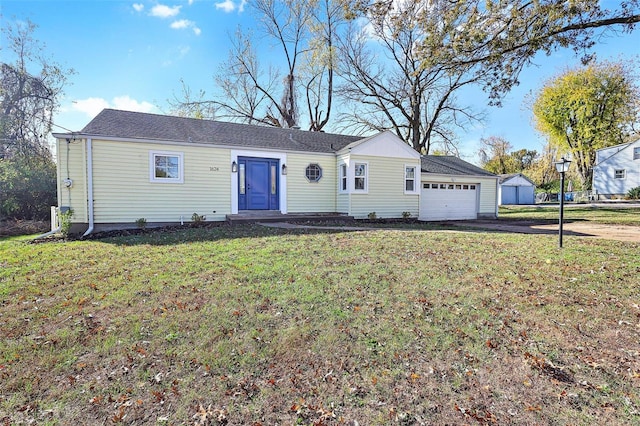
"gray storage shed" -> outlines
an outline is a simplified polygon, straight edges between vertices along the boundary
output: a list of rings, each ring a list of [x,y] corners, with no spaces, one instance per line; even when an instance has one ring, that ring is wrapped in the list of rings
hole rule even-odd
[[[515,174],[499,175],[499,205],[518,205],[535,204],[535,184],[525,176],[520,173]]]

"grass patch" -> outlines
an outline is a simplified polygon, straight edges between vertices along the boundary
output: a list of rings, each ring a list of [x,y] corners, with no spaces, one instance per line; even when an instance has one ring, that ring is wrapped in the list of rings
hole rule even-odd
[[[640,263],[637,244],[576,238],[570,246],[558,251],[555,236],[436,231],[423,229],[346,232],[269,229],[257,226],[186,229],[90,241],[32,244],[14,240],[0,241],[0,418],[3,423],[78,424],[352,424],[459,424],[463,423],[542,424],[637,423],[640,419],[640,354],[638,350],[640,315]]]
[[[609,207],[589,206],[565,204],[564,215],[564,219],[568,221],[586,221],[606,224],[623,225],[640,225],[640,208],[633,207],[623,208],[613,206]],[[558,221],[558,213],[559,206],[543,205],[534,207],[526,206],[500,206],[499,211],[499,218],[503,220],[525,220],[548,221]]]

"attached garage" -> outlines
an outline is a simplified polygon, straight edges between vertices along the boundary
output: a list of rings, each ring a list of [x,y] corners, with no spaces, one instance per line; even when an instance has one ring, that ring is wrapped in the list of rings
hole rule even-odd
[[[423,182],[422,185],[420,209],[422,220],[468,220],[477,218],[478,193],[476,184],[463,184],[428,182]]]
[[[426,221],[453,220],[471,220],[481,218],[497,218],[497,176],[474,165],[452,156],[422,156],[421,161],[422,172],[421,177],[420,209],[419,220]]]

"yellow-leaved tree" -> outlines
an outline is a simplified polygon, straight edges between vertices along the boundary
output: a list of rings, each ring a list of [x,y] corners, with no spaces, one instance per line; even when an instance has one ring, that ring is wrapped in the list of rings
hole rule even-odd
[[[640,95],[634,80],[631,63],[616,62],[614,63],[604,62],[569,70],[545,83],[536,96],[533,106],[534,119],[537,129],[547,137],[549,144],[562,154],[570,154],[583,190],[590,189],[592,178],[592,169],[595,159],[595,150],[623,143],[632,131],[632,127],[640,115]]]

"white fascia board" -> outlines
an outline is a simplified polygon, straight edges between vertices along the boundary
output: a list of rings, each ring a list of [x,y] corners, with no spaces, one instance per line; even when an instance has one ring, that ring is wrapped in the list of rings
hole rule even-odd
[[[371,136],[348,145],[337,153],[338,155],[347,153],[355,155],[363,155],[411,159],[420,160],[420,154],[403,141],[391,131],[387,131]],[[376,147],[383,150],[378,152],[370,151],[377,144],[381,144]]]

